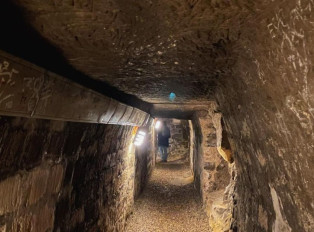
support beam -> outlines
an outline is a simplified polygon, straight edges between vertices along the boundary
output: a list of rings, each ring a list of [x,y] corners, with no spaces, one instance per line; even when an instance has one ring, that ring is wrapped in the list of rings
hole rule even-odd
[[[196,113],[200,116],[204,116],[208,114],[209,104],[211,104],[211,101],[209,101],[208,104],[188,104],[176,103],[170,104],[172,103],[157,104],[153,104],[153,107],[152,107],[150,112],[153,117],[164,118],[166,118],[188,119],[188,120],[193,118],[193,114]]]
[[[0,115],[59,120],[80,122],[142,126],[146,124],[149,118],[148,114],[136,108],[129,106],[72,82],[62,77],[4,52],[0,51]]]

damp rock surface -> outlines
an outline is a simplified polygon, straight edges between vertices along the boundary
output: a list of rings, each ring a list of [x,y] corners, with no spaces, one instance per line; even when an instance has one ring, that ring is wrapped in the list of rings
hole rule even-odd
[[[174,231],[183,232],[189,232],[210,231],[209,228],[208,218],[202,208],[199,195],[195,189],[193,183],[193,177],[186,161],[178,160],[177,160],[166,163],[157,163],[150,180],[146,188],[143,193],[135,203],[133,214],[128,218],[126,229],[127,232],[176,232]]]

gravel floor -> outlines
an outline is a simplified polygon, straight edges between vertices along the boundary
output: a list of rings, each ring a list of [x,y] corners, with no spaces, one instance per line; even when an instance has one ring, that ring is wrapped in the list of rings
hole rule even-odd
[[[196,232],[210,231],[209,226],[208,219],[202,209],[199,196],[193,186],[193,179],[187,163],[183,161],[178,160],[165,163],[157,163],[149,182],[143,193],[135,203],[135,207],[133,212],[130,216],[127,223],[126,230],[128,232],[173,232],[177,231],[182,232]]]

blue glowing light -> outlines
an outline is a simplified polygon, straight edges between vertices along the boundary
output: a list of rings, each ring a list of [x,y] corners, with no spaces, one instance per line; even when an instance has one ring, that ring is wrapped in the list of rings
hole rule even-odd
[[[172,92],[171,92],[169,96],[169,100],[172,101],[174,101],[175,97],[176,99],[176,94]]]

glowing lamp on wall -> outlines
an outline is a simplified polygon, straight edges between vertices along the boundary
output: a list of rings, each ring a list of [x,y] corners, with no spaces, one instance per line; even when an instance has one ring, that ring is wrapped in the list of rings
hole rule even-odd
[[[135,146],[139,146],[142,145],[143,142],[146,135],[146,132],[142,131],[138,131],[138,132],[135,137],[134,144]]]
[[[161,125],[161,122],[159,121],[157,121],[155,125],[155,129],[159,129]]]

